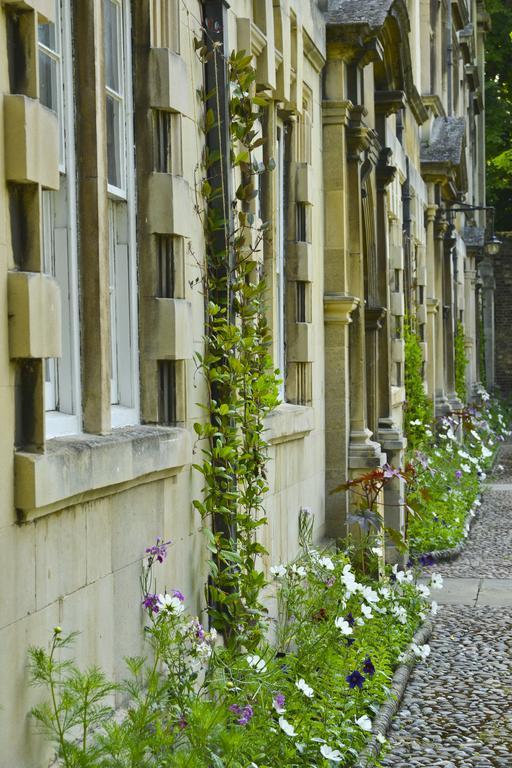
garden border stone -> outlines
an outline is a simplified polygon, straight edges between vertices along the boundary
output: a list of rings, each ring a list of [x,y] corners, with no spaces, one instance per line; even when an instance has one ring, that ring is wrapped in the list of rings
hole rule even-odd
[[[378,736],[385,736],[395,715],[398,710],[411,674],[417,663],[417,658],[410,649],[404,659],[395,671],[387,700],[381,705],[373,721],[373,735],[361,754],[355,768],[368,768],[373,765],[382,748],[382,744],[378,740]],[[415,634],[412,641],[420,646],[427,642],[431,636],[434,626],[434,617],[430,616]]]

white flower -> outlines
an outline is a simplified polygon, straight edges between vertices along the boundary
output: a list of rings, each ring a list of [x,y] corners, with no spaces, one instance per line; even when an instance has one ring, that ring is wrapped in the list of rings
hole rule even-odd
[[[476,499],[473,504],[474,507],[480,507],[481,505],[481,501],[477,499]]]
[[[390,594],[390,589],[386,587],[381,587],[379,590],[380,593],[383,598],[385,599],[389,598]]]
[[[343,567],[343,572],[341,576],[341,582],[345,585],[346,589],[349,594],[355,592],[360,586],[351,570],[350,571],[351,565],[347,565]]]
[[[307,684],[303,678],[298,679],[295,684],[296,688],[304,693],[303,694],[310,699],[314,696],[314,692],[312,688]]]
[[[345,619],[341,617],[337,617],[335,620],[335,626],[341,631],[343,635],[349,635],[353,633],[352,627],[349,624]]]
[[[483,457],[486,458],[492,456],[492,451],[490,451],[487,447],[483,446],[481,452]]]
[[[387,743],[387,739],[386,738],[382,733],[378,733],[376,736],[377,741],[382,745],[386,744]]]
[[[294,738],[297,734],[294,728],[285,718],[281,716],[278,721],[279,725],[286,735]]]
[[[210,641],[213,643],[215,643],[218,634],[216,629],[215,628],[211,628],[209,631]]]
[[[443,585],[443,577],[439,574],[432,574],[431,578],[430,583],[431,588],[436,589],[442,589]]]
[[[376,603],[379,601],[379,597],[376,591],[372,589],[372,588],[368,586],[364,586],[361,591],[364,598],[368,603]]]
[[[333,762],[340,762],[343,758],[339,750],[334,750],[326,744],[323,744],[320,748],[320,752],[324,758]]]
[[[334,563],[333,562],[331,558],[327,556],[323,556],[325,557],[322,557],[318,560],[319,564],[327,570],[332,571],[335,569]]]
[[[197,652],[200,658],[206,661],[212,654],[212,649],[209,643],[205,642],[202,642],[197,645]]]
[[[285,566],[281,564],[277,565],[270,568],[270,574],[275,578],[282,578],[286,576],[287,572]]]
[[[439,608],[438,604],[436,601],[432,601],[431,606],[431,614],[434,616],[438,614]]]
[[[447,432],[447,438],[450,440],[454,441],[457,439],[456,436],[450,428]]]
[[[362,617],[358,617],[356,620],[356,624],[360,626],[363,626],[364,624],[364,619]]]
[[[480,480],[483,481],[485,480],[487,476],[486,473],[482,472],[481,471],[479,478],[480,476]]]
[[[361,610],[365,617],[368,619],[372,618],[373,615],[371,606],[364,604],[361,605]]]
[[[481,442],[481,437],[476,431],[472,429],[471,431],[471,435],[478,441]]]
[[[467,464],[461,464],[461,469],[466,473],[471,473],[471,467]]]
[[[421,596],[427,598],[430,594],[430,590],[426,585],[422,584],[417,584],[417,589]]]
[[[410,424],[414,426],[421,425],[422,423],[423,422],[419,419],[415,419],[410,422]]]
[[[370,719],[366,714],[355,720],[356,723],[362,730],[370,732],[372,729],[372,723]]]
[[[459,449],[458,454],[461,458],[466,459],[466,460],[470,458],[469,454],[462,450],[460,450]]]
[[[299,576],[301,578],[305,578],[307,574],[306,570],[304,566],[298,566],[294,563],[291,567],[291,572],[295,575]]]
[[[430,429],[426,429],[425,432],[426,436],[431,437],[433,433],[432,432]]]
[[[249,665],[257,671],[260,672],[264,672],[266,669],[266,662],[260,656],[256,655],[247,655],[246,659]]]
[[[418,646],[415,642],[411,644],[411,649],[415,656],[419,658],[424,662],[429,655],[431,651],[430,646],[426,644],[422,646]]]
[[[158,594],[158,601],[162,609],[166,610],[179,616],[184,611],[185,607],[182,601],[178,597],[167,594]]]
[[[391,610],[400,623],[405,624],[407,621],[407,613],[406,609],[402,606],[398,605],[394,605]]]

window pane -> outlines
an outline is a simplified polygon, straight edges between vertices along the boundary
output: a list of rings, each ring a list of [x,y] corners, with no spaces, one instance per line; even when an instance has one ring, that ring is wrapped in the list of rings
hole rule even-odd
[[[121,159],[120,120],[121,114],[120,103],[111,96],[107,94],[106,101],[107,144],[108,178],[109,184],[122,189],[123,183],[121,168]]]
[[[118,5],[110,0],[105,0],[104,7],[104,34],[105,56],[105,77],[107,86],[116,92],[121,93],[119,69],[120,49],[120,21],[119,17],[120,9]]]
[[[57,51],[56,42],[55,25],[51,23],[38,24],[38,41],[53,51]]]
[[[57,113],[59,112],[58,89],[57,62],[40,50],[39,55],[40,91],[40,100],[42,104]]]

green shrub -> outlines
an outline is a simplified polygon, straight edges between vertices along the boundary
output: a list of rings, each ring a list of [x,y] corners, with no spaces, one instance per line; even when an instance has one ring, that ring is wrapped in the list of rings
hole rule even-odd
[[[430,429],[433,419],[433,405],[425,390],[422,373],[423,369],[423,355],[416,329],[416,318],[409,317],[404,320],[405,364],[405,395],[404,418],[404,432],[407,438],[410,452],[418,448],[429,438]]]
[[[455,388],[457,396],[462,403],[467,403],[466,377],[466,368],[469,362],[465,352],[465,337],[463,324],[459,321],[457,328],[455,339]]]

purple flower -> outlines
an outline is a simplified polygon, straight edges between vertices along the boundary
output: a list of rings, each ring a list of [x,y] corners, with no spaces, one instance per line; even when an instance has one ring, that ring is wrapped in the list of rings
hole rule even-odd
[[[362,689],[363,684],[366,678],[357,670],[352,671],[345,679],[348,684],[350,689],[354,689],[356,687]]]
[[[201,623],[197,622],[196,627],[196,638],[201,641],[204,640],[205,636],[205,632],[203,627]]]
[[[430,554],[425,554],[420,556],[419,561],[422,566],[426,567],[431,566],[435,564],[435,560],[433,556]]]
[[[285,698],[284,694],[280,693],[277,693],[274,697],[273,702],[275,706],[276,710],[283,710],[285,706]]]
[[[332,587],[335,583],[335,579],[331,577],[325,581],[325,586],[329,588]]]
[[[346,622],[348,623],[350,627],[354,626],[355,622],[355,620],[351,612],[350,612],[344,617]]]
[[[384,464],[382,468],[383,472],[383,477],[386,479],[391,479],[395,477],[401,478],[402,476],[400,469],[396,469],[392,467],[392,466],[388,464]]]
[[[345,640],[347,647],[349,647],[355,642],[355,638],[353,638],[347,637]]]
[[[184,716],[182,715],[178,721],[177,725],[180,730],[184,730],[187,727],[188,723]]]
[[[250,720],[253,716],[253,708],[249,705],[242,707],[236,704],[234,704],[229,707],[230,711],[239,716],[237,720],[238,724],[243,726],[247,725]]]
[[[463,474],[461,470],[456,470],[455,475],[456,479],[459,480],[461,479],[462,475]]]
[[[166,557],[167,553],[167,548],[172,542],[170,541],[164,542],[161,537],[157,537],[156,544],[150,547],[146,548],[145,552],[148,556],[148,567],[152,567],[151,566],[155,560],[162,563]]]
[[[363,664],[362,669],[365,674],[371,678],[375,673],[375,668],[369,656],[366,656],[366,657]]]
[[[184,602],[185,600],[185,596],[178,590],[173,590],[173,596],[179,599],[180,602]]]
[[[143,606],[149,611],[155,614],[159,612],[160,608],[158,597],[158,595],[154,594],[148,593],[145,597],[143,601]]]

